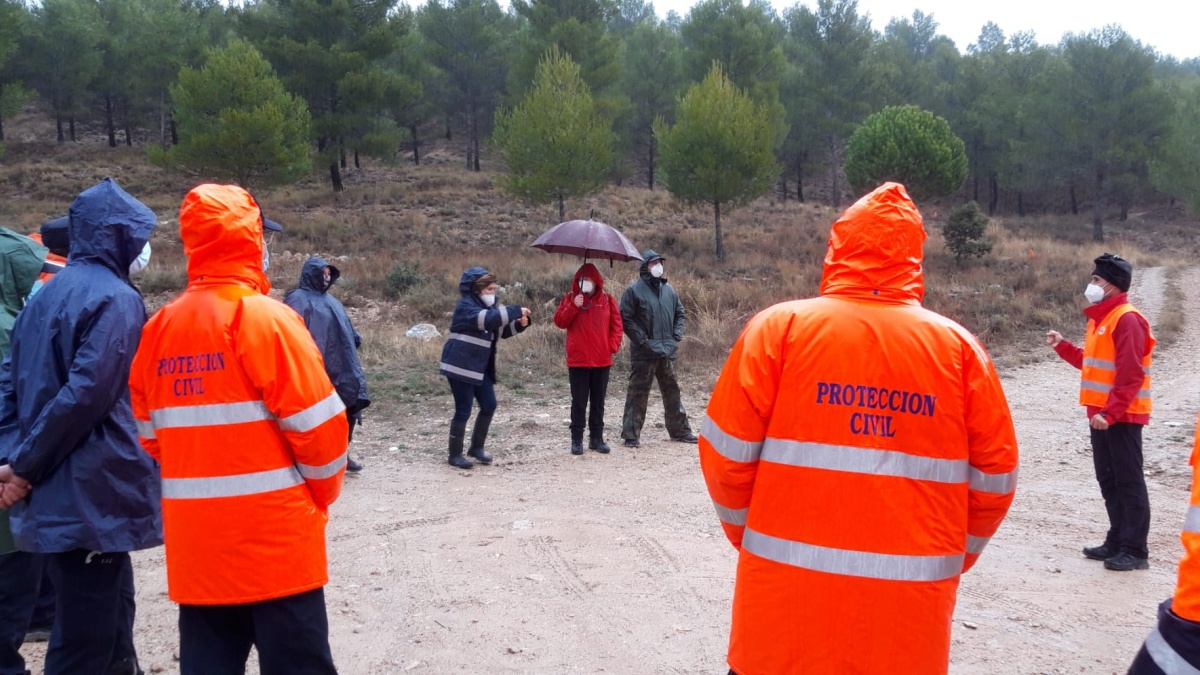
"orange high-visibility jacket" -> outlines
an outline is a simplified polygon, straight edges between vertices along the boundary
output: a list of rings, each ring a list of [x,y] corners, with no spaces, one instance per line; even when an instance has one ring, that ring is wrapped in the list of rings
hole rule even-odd
[[[739,552],[728,661],[738,675],[889,673],[930,675],[948,670],[952,613],[960,574],[972,566],[1008,510],[1015,490],[1018,456],[1014,429],[998,376],[983,347],[961,326],[919,306],[925,291],[921,263],[925,233],[920,214],[902,186],[889,182],[851,206],[832,227],[819,298],[782,303],[762,311],[747,324],[726,362],[710,400],[699,443],[700,460],[707,485],[726,535]]]
[[[321,356],[298,314],[266,295],[270,287],[262,268],[262,225],[259,207],[246,191],[234,186],[201,185],[187,194],[180,210],[180,233],[188,260],[188,287],[182,295],[155,314],[146,325],[132,368],[130,385],[134,414],[143,446],[161,464],[163,515],[169,596],[178,603],[199,605],[247,603],[297,594],[327,584],[325,533],[328,507],[340,494],[346,459],[348,429],[343,404],[325,372]]]
[[[1179,565],[1177,586],[1172,603],[1172,611],[1179,616],[1190,621],[1200,623],[1200,464],[1197,460],[1200,453],[1200,419],[1197,419],[1198,427],[1194,439],[1194,444],[1190,462],[1193,472],[1193,477],[1190,501],[1181,537],[1185,552]]]
[[[1085,340],[1079,400],[1081,405],[1103,408],[1107,405],[1109,393],[1116,382],[1116,347],[1114,333],[1120,319],[1129,312],[1141,315],[1131,304],[1126,303],[1113,308],[1100,323],[1091,318],[1088,323]],[[1152,414],[1151,378],[1152,352],[1157,340],[1148,329],[1146,351],[1141,364],[1145,374],[1142,387],[1127,409],[1127,414]]]

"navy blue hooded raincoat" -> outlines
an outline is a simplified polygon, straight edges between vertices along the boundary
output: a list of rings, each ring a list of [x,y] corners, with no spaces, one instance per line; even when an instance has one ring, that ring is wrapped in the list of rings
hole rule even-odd
[[[356,351],[362,342],[340,301],[327,293],[328,288],[324,284],[323,271],[326,266],[330,269],[330,288],[340,277],[340,271],[322,258],[315,256],[309,258],[302,268],[299,287],[288,292],[283,301],[301,316],[323,357],[326,372],[346,408],[355,413],[370,405],[365,377]]]
[[[438,373],[446,377],[478,385],[487,378],[496,383],[495,361],[496,345],[498,338],[509,338],[525,330],[518,322],[522,315],[522,307],[518,305],[505,306],[498,304],[488,308],[473,290],[473,284],[489,271],[482,267],[472,267],[463,272],[459,283],[460,297],[455,306],[447,339],[444,345]]]
[[[146,317],[142,296],[128,282],[128,268],[147,242],[156,224],[155,214],[108,179],[80,194],[70,208],[71,246],[69,262],[52,283],[35,295],[16,319],[10,352],[0,369],[0,454],[7,456],[15,474],[33,483],[32,494],[10,510],[13,534],[18,548],[28,552],[54,553],[79,549],[108,552],[128,552],[162,544],[159,467],[140,447],[129,400],[128,377]]]

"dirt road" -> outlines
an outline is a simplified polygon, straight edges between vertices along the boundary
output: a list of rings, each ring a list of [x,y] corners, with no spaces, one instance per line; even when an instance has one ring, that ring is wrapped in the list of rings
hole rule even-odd
[[[567,452],[566,391],[547,387],[542,404],[517,408],[503,392],[490,446],[499,459],[494,466],[461,473],[445,466],[443,451],[451,400],[368,423],[352,449],[368,467],[349,479],[328,528],[332,579],[327,591],[335,658],[342,673],[723,673],[735,555],[721,533],[698,470],[695,446],[668,442],[655,394],[642,449],[573,457]],[[1023,452],[1020,483],[1012,512],[974,570],[963,578],[955,620],[952,673],[1123,673],[1154,620],[1155,607],[1173,589],[1179,530],[1187,505],[1189,444],[1200,396],[1196,351],[1200,343],[1200,269],[1184,273],[1188,322],[1180,341],[1155,359],[1155,423],[1146,430],[1146,460],[1152,505],[1151,570],[1117,574],[1081,557],[1078,549],[1103,539],[1103,507],[1095,484],[1084,416],[1076,402],[1077,373],[1056,358],[1003,373]],[[144,666],[151,672],[177,673],[176,611],[165,595],[162,549],[136,555],[139,609],[137,639]],[[1154,319],[1162,305],[1164,277],[1160,269],[1141,272],[1134,300]],[[697,429],[707,393],[697,384],[684,395]],[[607,416],[611,430],[618,424],[623,395],[616,375]],[[40,667],[40,647],[26,649]]]

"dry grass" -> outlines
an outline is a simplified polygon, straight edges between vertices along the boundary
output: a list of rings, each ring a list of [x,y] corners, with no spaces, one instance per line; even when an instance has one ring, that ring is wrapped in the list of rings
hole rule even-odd
[[[446,392],[435,371],[441,344],[418,343],[403,336],[408,326],[425,321],[445,331],[462,269],[481,264],[497,272],[506,291],[502,301],[532,306],[534,324],[527,333],[500,346],[500,376],[513,391],[560,385],[565,376],[563,332],[551,326],[552,313],[580,261],[531,249],[527,244],[558,219],[554,206],[532,208],[509,199],[495,187],[495,173],[467,173],[457,163],[418,167],[369,165],[346,173],[346,191],[335,195],[317,175],[295,186],[256,193],[268,215],[286,226],[274,245],[270,277],[278,293],[295,285],[302,262],[310,254],[322,254],[341,268],[343,278],[337,290],[366,339],[364,355],[377,397],[406,403]],[[684,300],[689,320],[682,361],[706,372],[720,363],[747,318],[772,303],[817,294],[829,228],[838,213],[824,206],[762,199],[723,218],[729,255],[724,263],[714,261],[710,211],[679,206],[664,191],[612,186],[603,193],[568,205],[568,217],[592,217],[622,229],[639,248],[653,248],[668,257],[668,276]],[[1052,327],[1069,334],[1082,333],[1081,292],[1093,258],[1104,250],[1116,250],[1139,266],[1174,262],[1174,257],[1140,245],[1161,243],[1145,235],[1146,222],[1112,226],[1109,243],[1090,243],[1090,224],[1082,217],[993,220],[988,233],[995,245],[991,256],[958,266],[944,247],[938,222],[927,223],[930,235],[926,250],[927,307],[954,318],[980,337],[1001,362],[1022,362],[1042,353],[1040,334]],[[29,232],[45,219],[62,213],[76,193],[108,174],[158,212],[161,220],[154,238],[154,260],[140,282],[155,308],[186,282],[175,208],[197,178],[167,174],[145,162],[139,150],[13,144],[0,167],[0,216],[9,227]],[[609,291],[617,296],[638,274],[634,264],[600,265]],[[421,280],[389,299],[386,277],[399,263],[418,272]]]
[[[1156,323],[1153,328],[1154,334],[1159,346],[1164,347],[1173,344],[1183,331],[1185,321],[1184,306],[1185,297],[1181,287],[1182,268],[1178,265],[1173,265],[1167,270],[1165,282],[1164,300]]]

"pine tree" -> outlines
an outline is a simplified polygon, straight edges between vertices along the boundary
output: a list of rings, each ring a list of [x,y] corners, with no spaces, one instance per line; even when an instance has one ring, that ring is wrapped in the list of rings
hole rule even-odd
[[[557,200],[560,220],[565,220],[565,199],[579,197],[602,190],[612,163],[613,134],[610,121],[598,111],[589,89],[582,79],[579,66],[556,48],[552,48],[539,64],[532,89],[515,108],[497,112],[493,139],[509,169],[501,183],[511,194],[535,204],[544,204]]]
[[[768,106],[755,104],[747,94],[733,85],[719,66],[715,64],[702,82],[691,87],[679,102],[674,126],[660,120],[654,125],[661,152],[661,165],[667,187],[674,197],[688,204],[704,203],[713,205],[717,259],[724,260],[725,254],[721,225],[721,209],[743,205],[766,193],[782,171],[772,154],[776,130],[773,113]]]

